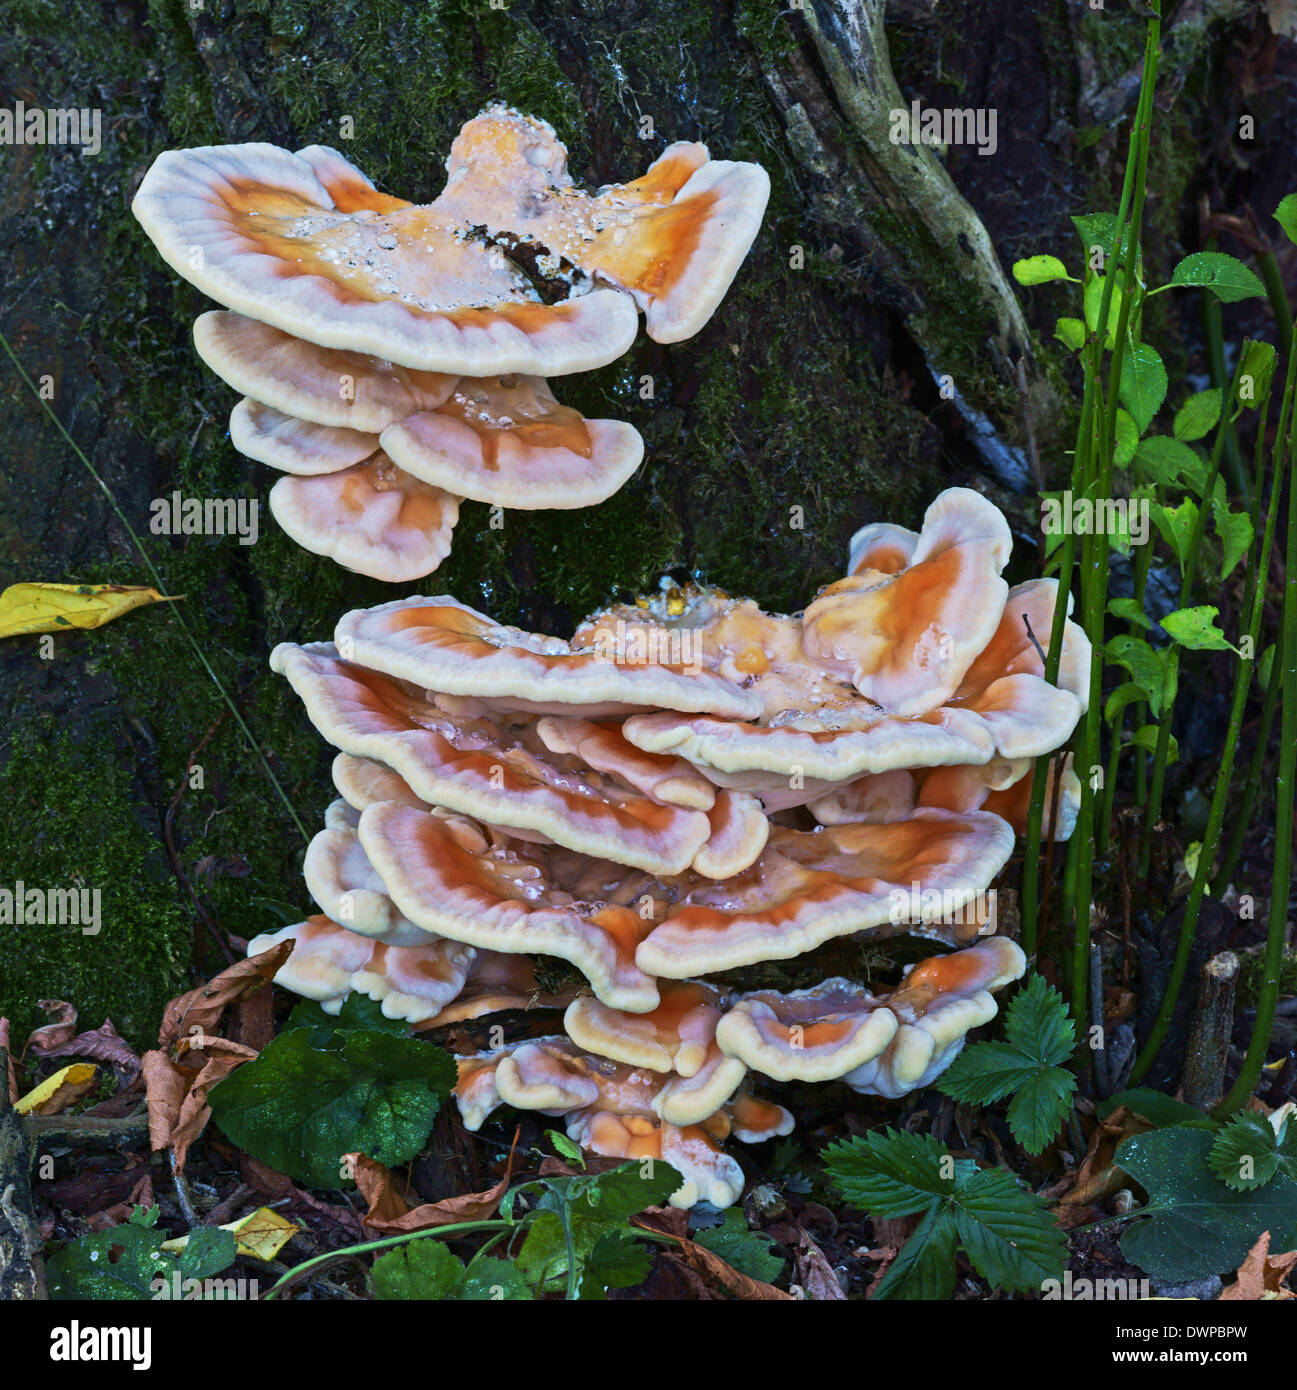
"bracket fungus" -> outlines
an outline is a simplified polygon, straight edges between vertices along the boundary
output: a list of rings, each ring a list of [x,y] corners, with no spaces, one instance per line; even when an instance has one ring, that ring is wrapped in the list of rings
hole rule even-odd
[[[667,344],[697,334],[718,307],[759,230],[769,191],[769,178],[759,165],[712,159],[703,144],[671,144],[640,179],[586,193],[568,175],[566,150],[548,124],[496,104],[467,123],[452,144],[444,190],[429,204],[414,204],[381,192],[337,151],[315,145],[294,153],[265,143],[168,150],[156,158],[137,191],[132,209],[165,262],[225,308],[200,315],[193,331],[202,361],[243,397],[231,413],[231,440],[246,455],[313,484],[283,480],[271,491],[272,512],[297,543],[359,572],[393,582],[429,575],[446,555],[460,498],[518,509],[579,508],[602,502],[626,482],[642,461],[643,440],[627,422],[587,418],[556,400],[547,379],[612,363],[632,345],[642,309],[649,337]]]
[[[1022,949],[997,933],[992,886],[1013,850],[1036,757],[1064,746],[1084,706],[1089,654],[1083,632],[1068,621],[1058,687],[1045,682],[1043,654],[1058,593],[1052,580],[1007,586],[1008,526],[984,498],[955,488],[935,500],[919,533],[877,523],[854,538],[849,578],[827,587],[801,615],[773,615],[714,589],[674,589],[594,615],[568,640],[501,625],[450,597],[415,597],[344,615],[328,644],[278,646],[272,657],[337,755],[332,773],[340,795],[306,856],[306,883],[324,915],[262,939],[298,942],[278,980],[333,1007],[357,988],[422,1029],[510,1008],[566,1006],[563,1035],[528,1036],[460,1058],[459,1108],[471,1128],[501,1104],[562,1117],[570,1136],[601,1154],[666,1158],[683,1174],[677,1203],[735,1201],[743,1173],[720,1144],[788,1132],[792,1115],[746,1089],[762,1077],[778,1083],[842,1082],[858,1091],[893,1099],[929,1084],[996,1010],[994,994],[1024,972]],[[744,990],[735,973],[765,962],[797,960],[838,937],[875,941],[903,934],[946,947],[887,988],[833,975],[808,988]],[[564,999],[537,991],[531,957],[557,957],[583,974],[587,986]],[[1061,839],[1073,826],[1076,778],[1066,760],[1054,760],[1050,798]]]

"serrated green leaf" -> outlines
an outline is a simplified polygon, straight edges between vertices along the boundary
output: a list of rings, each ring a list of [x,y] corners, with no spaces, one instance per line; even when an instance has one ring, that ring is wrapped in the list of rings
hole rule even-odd
[[[1123,357],[1119,386],[1120,400],[1132,416],[1141,433],[1146,430],[1164,401],[1168,386],[1167,375],[1159,353],[1147,343],[1130,344]]]
[[[1042,254],[1019,260],[1013,264],[1012,272],[1016,280],[1025,287],[1071,278],[1064,263],[1054,256]]]
[[[874,1300],[947,1301],[953,1296],[955,1277],[955,1256],[958,1240],[954,1212],[943,1203],[926,1212],[888,1269],[873,1295]]]
[[[1152,620],[1147,617],[1140,602],[1133,598],[1116,598],[1109,601],[1108,606],[1108,612],[1113,616],[1127,622],[1133,623],[1146,630],[1152,630],[1154,626]]]
[[[1178,1126],[1128,1138],[1117,1150],[1114,1162],[1143,1188],[1150,1198],[1137,1223],[1120,1238],[1125,1257],[1154,1277],[1180,1281],[1236,1270],[1264,1230],[1271,1231],[1271,1249],[1286,1250],[1297,1244],[1297,1183],[1281,1174],[1256,1192],[1235,1192],[1218,1179],[1207,1166],[1214,1135],[1202,1129]]]
[[[1075,1029],[1063,997],[1038,974],[1033,974],[1022,988],[1018,990],[1005,1011],[1005,1030],[1008,1041],[1040,1066],[1055,1066],[1067,1061],[1076,1046]]]
[[[602,1289],[609,1287],[632,1287],[641,1283],[647,1278],[652,1261],[652,1253],[643,1241],[627,1229],[612,1229],[601,1234],[595,1242],[586,1261],[582,1282],[583,1289],[587,1280],[592,1280]]]
[[[956,1160],[954,1177],[942,1177],[943,1162],[949,1158],[948,1152],[933,1136],[888,1130],[834,1142],[823,1151],[822,1157],[827,1170],[848,1203],[881,1217],[909,1216],[927,1209],[933,1202],[953,1195],[960,1162],[969,1168],[968,1160]]]
[[[1218,252],[1195,252],[1186,257],[1174,268],[1170,284],[1208,288],[1220,301],[1228,303],[1265,295],[1264,285],[1255,273],[1234,257]]]
[[[1260,1116],[1250,1113],[1243,1113],[1234,1118],[1215,1137],[1208,1158],[1209,1167],[1227,1186],[1238,1191],[1251,1191],[1265,1186],[1279,1171],[1278,1143],[1273,1128]]]
[[[1035,1074],[1037,1067],[1015,1047],[1002,1042],[989,1041],[974,1044],[961,1052],[950,1066],[934,1083],[937,1089],[962,1103],[984,1104],[1000,1100],[1011,1094]]]
[[[1216,425],[1220,417],[1222,406],[1222,391],[1217,388],[1211,388],[1190,396],[1176,412],[1173,424],[1173,435],[1178,440],[1198,440],[1206,436]]]
[[[785,1260],[765,1233],[750,1231],[741,1210],[732,1208],[724,1211],[721,1226],[698,1231],[694,1237],[695,1242],[719,1256],[740,1273],[763,1282],[771,1282],[781,1273]]]
[[[1160,621],[1165,632],[1178,644],[1190,650],[1236,650],[1214,623],[1219,611],[1215,606],[1200,605],[1173,611],[1163,616]]]
[[[1002,1168],[977,1171],[961,1188],[955,1205],[958,1235],[975,1269],[994,1286],[1019,1291],[1039,1290],[1044,1281],[1062,1274],[1066,1246],[1064,1238],[1043,1200],[1022,1186],[1012,1174]]]
[[[546,1130],[545,1135],[558,1156],[573,1165],[581,1169],[586,1167],[585,1157],[579,1145],[560,1132],[552,1130]]]
[[[1086,335],[1086,329],[1082,320],[1072,317],[1061,317],[1056,321],[1055,330],[1055,337],[1072,351],[1078,351],[1084,346]]]
[[[1297,244],[1297,194],[1288,194],[1280,201],[1273,214],[1283,230],[1290,240]]]
[[[365,1030],[342,1030],[325,1050],[311,1046],[312,1028],[299,1028],[276,1037],[255,1060],[244,1065],[212,1090],[208,1098],[217,1124],[234,1143],[276,1170],[316,1187],[335,1188],[345,1185],[340,1157],[347,1152],[362,1152],[389,1167],[413,1158],[425,1144],[440,1104],[455,1086],[455,1062],[445,1052],[424,1041]]]
[[[489,1256],[475,1259],[468,1269],[460,1297],[464,1301],[532,1301],[536,1297],[518,1268],[510,1261]]]
[[[1067,1118],[1072,1106],[1072,1096],[1076,1089],[1076,1078],[1058,1065],[1035,1070],[1016,1091],[1007,1110],[1007,1118],[1011,1131],[1027,1153],[1038,1154],[1055,1138]]]

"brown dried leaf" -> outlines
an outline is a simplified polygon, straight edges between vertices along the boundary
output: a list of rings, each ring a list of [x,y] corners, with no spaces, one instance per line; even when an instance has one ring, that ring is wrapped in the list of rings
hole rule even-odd
[[[141,1059],[120,1036],[111,1021],[107,1019],[99,1028],[83,1032],[61,1045],[35,1048],[29,1039],[29,1048],[47,1057],[68,1056],[85,1056],[122,1068],[125,1074],[123,1080],[127,1085],[138,1075],[141,1067]]]
[[[70,1002],[51,999],[38,1000],[38,1006],[51,1018],[50,1022],[32,1031],[28,1038],[24,1052],[33,1051],[40,1055],[46,1055],[51,1048],[57,1047],[71,1040],[76,1034],[77,1010]]]
[[[204,984],[171,1001],[166,1007],[159,1035],[159,1048],[166,1052],[185,1035],[210,1034],[219,1022],[225,1008],[251,990],[263,988],[289,956],[293,943],[285,940],[262,954],[237,961]]]
[[[1297,1297],[1291,1290],[1283,1287],[1283,1281],[1297,1263],[1297,1249],[1274,1256],[1269,1255],[1270,1231],[1265,1231],[1248,1254],[1237,1272],[1236,1282],[1226,1287],[1219,1295],[1219,1301],[1287,1301]]]
[[[792,1301],[792,1295],[771,1285],[742,1274],[713,1252],[672,1230],[671,1223],[658,1215],[659,1209],[652,1209],[630,1219],[632,1224],[667,1235],[677,1243],[680,1255],[696,1271],[738,1298],[753,1301]]]
[[[366,1227],[384,1234],[394,1235],[463,1222],[489,1219],[495,1215],[507,1190],[511,1176],[514,1152],[511,1148],[505,1174],[497,1184],[484,1192],[464,1194],[410,1208],[396,1187],[391,1172],[383,1165],[359,1153],[344,1156],[344,1162],[349,1164],[355,1181],[368,1206],[363,1222]]]
[[[208,1091],[245,1062],[255,1059],[258,1054],[252,1049],[223,1038],[206,1035],[196,1035],[179,1043],[178,1051],[200,1051],[207,1055],[201,1068],[193,1079],[180,1107],[170,1141],[175,1155],[177,1171],[183,1171],[189,1148],[204,1130],[211,1114],[207,1099]]]
[[[817,1301],[845,1301],[845,1296],[833,1267],[813,1239],[805,1230],[801,1230],[799,1244],[794,1256],[794,1282],[800,1284],[809,1297]]]
[[[1079,1209],[1094,1205],[1129,1184],[1129,1178],[1111,1162],[1117,1148],[1126,1138],[1149,1131],[1153,1126],[1121,1105],[1098,1125],[1091,1135],[1087,1151],[1078,1170],[1071,1190],[1064,1195],[1055,1211],[1056,1218],[1065,1229],[1085,1221],[1087,1214]]]
[[[169,1145],[188,1086],[191,1074],[176,1066],[163,1051],[147,1051],[141,1060],[146,1090],[146,1102],[149,1119],[150,1146],[154,1152],[164,1149]]]

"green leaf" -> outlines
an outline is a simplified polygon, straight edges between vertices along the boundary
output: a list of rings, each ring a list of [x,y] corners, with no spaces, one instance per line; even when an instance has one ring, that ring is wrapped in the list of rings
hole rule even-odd
[[[1275,350],[1270,343],[1259,340],[1246,340],[1239,375],[1237,402],[1233,417],[1237,419],[1244,409],[1257,409],[1272,378],[1276,359]]]
[[[629,1229],[613,1229],[605,1232],[597,1238],[586,1261],[582,1282],[583,1290],[587,1280],[592,1280],[601,1290],[608,1287],[632,1287],[641,1283],[647,1278],[652,1261],[652,1253],[643,1240],[639,1238]]]
[[[1146,701],[1146,695],[1143,689],[1135,682],[1126,682],[1116,688],[1109,696],[1105,705],[1104,718],[1110,724],[1115,724],[1119,715],[1131,704]]]
[[[1039,1290],[1044,1280],[1058,1276],[1064,1266],[1065,1237],[1057,1227],[1045,1202],[1020,1184],[1013,1174],[1004,1169],[985,1169],[974,1174],[961,1188],[955,1207],[959,1237],[975,1269],[993,1286],[1018,1291]]]
[[[1159,354],[1148,343],[1131,344],[1123,357],[1119,386],[1120,399],[1134,419],[1141,433],[1146,430],[1165,399],[1168,384],[1166,371]]]
[[[545,1130],[545,1137],[549,1140],[557,1155],[569,1163],[581,1169],[586,1168],[586,1161],[580,1146],[560,1132],[552,1130]]]
[[[694,1237],[696,1243],[716,1254],[741,1274],[768,1283],[773,1281],[780,1273],[786,1261],[765,1233],[749,1231],[743,1212],[735,1207],[724,1211],[722,1225],[697,1232]]]
[[[1095,275],[1087,279],[1083,292],[1083,306],[1086,324],[1090,332],[1097,332],[1099,317],[1102,307],[1102,299],[1107,276]],[[1104,342],[1105,349],[1111,349],[1115,341],[1115,332],[1121,309],[1122,291],[1119,274],[1111,292]]]
[[[1198,514],[1198,505],[1191,500],[1186,499],[1176,508],[1154,503],[1150,508],[1150,516],[1158,530],[1174,553],[1182,572],[1185,567],[1192,547]]]
[[[1140,748],[1152,753],[1156,753],[1159,736],[1159,727],[1155,725],[1146,725],[1135,731],[1129,741],[1129,746]],[[1178,763],[1178,743],[1173,735],[1168,735],[1166,761],[1168,766]]]
[[[1057,1135],[1071,1110],[1072,1096],[1076,1089],[1076,1078],[1062,1067],[1052,1066],[1035,1071],[1015,1092],[1006,1113],[1011,1131],[1026,1152],[1034,1155],[1042,1152]]]
[[[1097,1112],[1100,1119],[1105,1119],[1119,1107],[1124,1106],[1132,1113],[1159,1128],[1177,1125],[1201,1127],[1216,1130],[1217,1122],[1204,1112],[1148,1087],[1137,1087],[1117,1093],[1098,1104]]]
[[[1208,1159],[1212,1172],[1235,1191],[1250,1191],[1265,1186],[1280,1170],[1279,1148],[1274,1129],[1266,1120],[1256,1114],[1244,1113],[1236,1117],[1216,1135]],[[1290,1165],[1289,1177],[1297,1176],[1291,1169]]]
[[[1114,464],[1118,467],[1127,467],[1134,459],[1139,442],[1139,430],[1129,412],[1119,407],[1115,415],[1114,448]]]
[[[1271,1231],[1271,1249],[1286,1250],[1297,1244],[1297,1182],[1279,1174],[1266,1187],[1254,1192],[1234,1192],[1210,1171],[1207,1160],[1215,1139],[1202,1129],[1179,1126],[1129,1138],[1116,1151],[1115,1163],[1146,1190],[1150,1200],[1137,1223],[1121,1237],[1121,1248],[1128,1259],[1151,1275],[1168,1280],[1187,1280],[1236,1270],[1264,1230]]]
[[[1197,452],[1182,440],[1163,435],[1155,435],[1142,440],[1137,447],[1135,461],[1138,474],[1163,487],[1178,486],[1185,482],[1200,495],[1205,485],[1207,466]]]
[[[1146,630],[1152,630],[1155,625],[1146,615],[1140,602],[1133,598],[1115,598],[1108,602],[1108,611],[1112,616],[1134,624]]]
[[[958,1235],[954,1213],[944,1204],[928,1210],[889,1267],[873,1296],[876,1300],[947,1301],[953,1296],[955,1281],[955,1258],[958,1242]]]
[[[1259,685],[1263,691],[1268,690],[1274,663],[1275,647],[1272,643],[1265,649],[1257,660],[1256,673]]]
[[[465,1267],[441,1240],[431,1236],[409,1242],[381,1254],[375,1261],[370,1272],[370,1283],[374,1298],[383,1301],[447,1300],[459,1298],[465,1281]]]
[[[1125,668],[1143,692],[1154,718],[1158,718],[1171,692],[1169,688],[1171,676],[1167,656],[1153,648],[1146,640],[1129,634],[1121,634],[1106,643],[1103,650],[1112,662]]]
[[[1223,582],[1249,550],[1254,538],[1254,530],[1250,515],[1246,511],[1232,512],[1225,506],[1213,505],[1213,525],[1222,547],[1222,561],[1220,577]]]
[[[934,1201],[954,1195],[959,1162],[965,1164],[965,1172],[976,1166],[967,1160],[955,1161],[956,1176],[942,1178],[942,1166],[949,1153],[933,1136],[886,1130],[831,1143],[821,1154],[826,1168],[847,1202],[877,1217],[900,1217],[926,1210]]]
[[[467,1271],[460,1299],[464,1301],[533,1301],[535,1296],[519,1269],[510,1261],[492,1257],[481,1257],[473,1260]]]
[[[200,1225],[190,1230],[184,1250],[177,1257],[177,1269],[182,1278],[202,1280],[212,1278],[233,1264],[237,1254],[237,1246],[234,1234],[228,1230]]]
[[[1297,244],[1297,194],[1288,194],[1280,201],[1273,214],[1283,230],[1290,240]]]
[[[410,1025],[402,1020],[393,1020],[383,1015],[381,1003],[353,991],[345,998],[338,1015],[328,1015],[316,1001],[301,1000],[294,1007],[280,1031],[280,1035],[301,1028],[309,1028],[312,1034],[311,1046],[323,1049],[341,1031],[363,1029],[405,1036],[410,1033]]]
[[[1176,440],[1198,440],[1206,436],[1219,420],[1222,406],[1222,391],[1217,388],[1212,388],[1190,396],[1180,407],[1174,416],[1173,431]]]
[[[1066,347],[1073,351],[1078,351],[1084,346],[1086,335],[1086,329],[1082,320],[1072,317],[1060,317],[1056,322],[1055,335]]]
[[[1117,228],[1116,215],[1109,213],[1077,215],[1072,217],[1073,224],[1080,237],[1086,253],[1087,263],[1092,249],[1097,246],[1102,250],[1105,260],[1110,259],[1114,253],[1114,239]]]
[[[1060,280],[1071,279],[1063,262],[1054,256],[1041,254],[1026,258],[1015,262],[1012,268],[1012,273],[1019,283],[1025,286],[1030,286]]]
[[[1062,996],[1039,975],[1033,974],[1010,1002],[1005,1013],[1005,1030],[1008,1041],[1039,1066],[1056,1066],[1069,1059],[1076,1046],[1075,1028]]]
[[[1223,302],[1235,302],[1253,297],[1265,297],[1264,286],[1256,274],[1234,257],[1218,252],[1195,252],[1184,258],[1175,268],[1170,283],[1174,285],[1202,287],[1210,290]]]
[[[1190,650],[1237,650],[1214,624],[1219,611],[1216,607],[1202,605],[1176,610],[1167,614],[1160,621],[1165,632],[1178,644]]]
[[[934,1084],[937,1089],[959,1101],[978,1105],[1001,1100],[1025,1084],[1036,1073],[1036,1067],[1017,1048],[1003,1042],[989,1041],[966,1047]]]
[[[325,1049],[312,1046],[313,1029],[300,1027],[276,1038],[255,1058],[210,1091],[209,1099],[217,1124],[234,1143],[278,1171],[318,1188],[337,1188],[344,1184],[340,1159],[345,1152],[361,1152],[390,1167],[416,1156],[426,1141],[441,1103],[455,1085],[455,1062],[445,1052],[424,1041],[365,1030],[342,1030]]]

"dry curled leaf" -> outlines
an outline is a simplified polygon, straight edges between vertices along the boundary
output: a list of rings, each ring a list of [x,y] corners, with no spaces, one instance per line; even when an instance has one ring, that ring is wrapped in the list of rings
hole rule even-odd
[[[29,1038],[28,1050],[36,1050],[44,1057],[73,1056],[86,1057],[118,1067],[124,1072],[123,1080],[128,1086],[140,1072],[141,1059],[120,1036],[111,1021],[107,1019],[99,1028],[83,1032],[63,1043],[36,1047],[33,1040]]]
[[[792,1301],[792,1295],[772,1285],[743,1274],[733,1268],[723,1258],[672,1229],[674,1223],[670,1217],[662,1217],[654,1208],[630,1219],[632,1224],[667,1236],[678,1244],[680,1255],[694,1271],[738,1298],[751,1301]]]
[[[34,1052],[40,1055],[48,1055],[52,1049],[63,1046],[75,1037],[78,1014],[75,1007],[67,1001],[51,999],[40,999],[37,1006],[51,1019],[48,1023],[35,1029],[29,1034],[24,1052]]]
[[[94,585],[76,585],[32,582],[11,585],[0,594],[0,637],[67,630],[97,628],[136,608],[155,603],[176,601],[180,596],[169,597],[148,586]]]
[[[171,1001],[165,1009],[159,1035],[159,1049],[168,1050],[184,1035],[208,1034],[213,1031],[226,1007],[252,989],[263,987],[284,963],[292,949],[292,941],[284,941],[264,953],[238,961],[221,972],[205,984]]]
[[[1297,1263],[1297,1250],[1273,1256],[1269,1254],[1270,1232],[1266,1231],[1261,1235],[1237,1271],[1236,1282],[1226,1287],[1219,1295],[1219,1301],[1283,1301],[1295,1299],[1297,1294],[1283,1286],[1283,1281]]]
[[[489,1219],[494,1216],[507,1190],[512,1171],[513,1153],[511,1149],[505,1173],[498,1184],[483,1192],[464,1194],[410,1208],[394,1184],[391,1172],[383,1165],[360,1153],[343,1156],[368,1207],[363,1222],[368,1229],[391,1235],[406,1233],[462,1222]]]
[[[91,1063],[74,1063],[59,1070],[17,1101],[14,1108],[21,1115],[57,1115],[94,1088],[99,1070]]]

